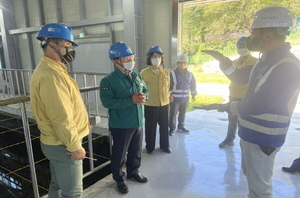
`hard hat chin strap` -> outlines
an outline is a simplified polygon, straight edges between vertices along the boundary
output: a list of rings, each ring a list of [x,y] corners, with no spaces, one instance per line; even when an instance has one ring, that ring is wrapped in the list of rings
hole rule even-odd
[[[121,58],[119,58],[120,62],[117,61],[119,60],[114,60],[114,64],[117,68],[118,66],[122,68],[120,69],[123,69],[126,75],[128,75],[130,71],[131,70],[128,70],[123,66]]]
[[[73,61],[75,57],[75,52],[73,48],[74,53],[74,57],[72,53],[72,57],[68,58],[69,60],[66,59],[65,56],[68,55],[68,49],[66,49],[66,55],[62,55],[60,51],[60,50],[62,46],[59,44],[61,44],[61,40],[60,39],[58,43],[55,43],[60,47],[57,49],[47,41],[47,43],[54,51],[55,52],[58,54],[61,60],[61,62],[65,64],[69,63]]]

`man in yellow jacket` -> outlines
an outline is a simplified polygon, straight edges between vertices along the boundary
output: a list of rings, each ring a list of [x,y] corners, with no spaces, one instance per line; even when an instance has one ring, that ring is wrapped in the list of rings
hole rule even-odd
[[[44,154],[50,161],[51,181],[48,196],[50,198],[58,198],[62,197],[75,198],[81,197],[83,191],[82,180],[83,172],[81,160],[85,158],[86,152],[82,145],[81,139],[89,134],[89,124],[88,115],[76,82],[68,74],[65,64],[72,62],[75,57],[75,51],[73,46],[79,46],[74,42],[71,28],[63,24],[55,23],[42,26],[36,38],[41,41],[41,47],[43,48],[44,54],[34,72],[31,79],[30,90],[30,96],[33,115],[36,120],[39,129],[41,133],[40,139],[41,143],[41,148]]]
[[[233,65],[237,68],[239,69],[246,66],[250,65],[254,65],[255,63],[258,59],[252,56],[247,48],[246,48],[244,43],[247,38],[248,37],[242,37],[237,40],[236,45],[238,55],[239,53],[239,58],[233,61]],[[225,148],[225,147],[234,145],[233,139],[234,140],[236,136],[237,126],[237,116],[233,116],[230,111],[229,113],[228,111],[228,124],[227,135],[225,139],[219,145],[220,148]],[[237,85],[231,82],[230,86],[229,87],[229,102],[236,101],[241,101],[243,98],[247,90],[247,84],[245,85]]]

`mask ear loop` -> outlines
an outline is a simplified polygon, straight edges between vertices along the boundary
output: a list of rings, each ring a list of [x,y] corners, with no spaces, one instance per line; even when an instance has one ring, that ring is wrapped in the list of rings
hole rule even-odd
[[[115,65],[117,65],[123,69],[124,69],[125,76],[128,75],[129,75],[130,71],[131,70],[127,70],[122,64],[122,61],[120,57],[119,60],[120,58],[120,62],[119,62],[116,60],[113,61],[117,64]]]
[[[54,49],[56,48],[47,41],[47,43],[54,51],[55,52],[58,54],[61,59],[61,61],[65,64],[69,63],[63,56],[60,51],[61,47],[60,42],[61,44],[61,40],[60,39],[57,45],[60,47],[58,49]]]

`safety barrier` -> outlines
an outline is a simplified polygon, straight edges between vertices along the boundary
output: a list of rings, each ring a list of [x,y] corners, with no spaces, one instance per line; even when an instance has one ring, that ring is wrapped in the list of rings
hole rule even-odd
[[[29,96],[29,83],[33,71],[29,70],[0,69],[0,107],[15,105],[18,105],[21,113],[25,139],[31,176],[34,198],[40,197],[38,187],[32,146],[31,141],[32,141],[30,131],[28,119],[28,107],[30,99]],[[101,79],[107,74],[93,73],[71,72],[70,75],[78,82],[79,87],[83,87],[80,90],[91,121],[92,119],[95,125],[99,120],[100,116],[105,119],[107,116],[107,111],[101,104],[99,97],[99,87],[98,85]],[[88,171],[84,173],[84,177],[86,177],[110,164],[109,158],[101,156],[96,157],[102,157],[107,161],[95,167],[94,165],[93,146],[93,137],[91,132],[87,138],[88,149],[89,169]],[[111,136],[106,127],[97,138],[104,136],[108,137],[111,151]]]

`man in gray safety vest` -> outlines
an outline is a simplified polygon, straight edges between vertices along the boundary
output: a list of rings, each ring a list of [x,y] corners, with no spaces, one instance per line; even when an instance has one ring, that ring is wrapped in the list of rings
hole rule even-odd
[[[251,36],[249,36],[245,42],[246,47],[251,51],[260,51],[260,57],[255,65],[238,69],[232,65],[232,61],[215,51],[209,50],[203,51],[213,56],[220,61],[220,68],[234,84],[246,84],[249,79],[248,89],[242,101],[236,101],[226,104],[221,105],[220,110],[230,112],[238,116],[238,133],[241,139],[240,143],[242,154],[241,162],[242,168],[248,182],[249,198],[272,198],[272,178],[275,156],[284,143],[288,129],[290,124],[290,120],[296,104],[300,88],[300,62],[290,51],[291,47],[290,44],[285,42],[286,37],[292,24],[292,17],[290,11],[283,7],[274,6],[265,8],[258,11],[253,22]]]

